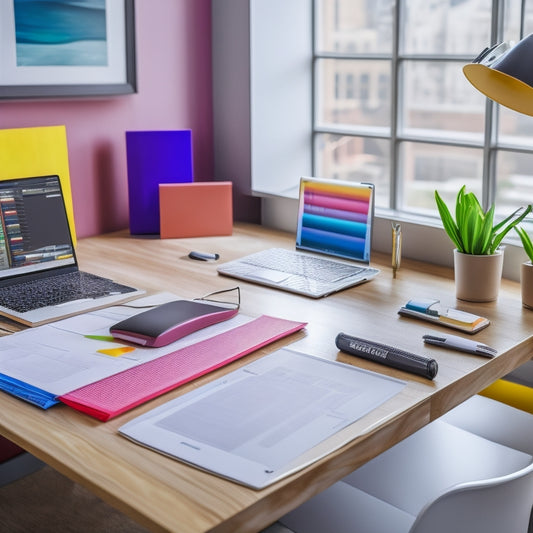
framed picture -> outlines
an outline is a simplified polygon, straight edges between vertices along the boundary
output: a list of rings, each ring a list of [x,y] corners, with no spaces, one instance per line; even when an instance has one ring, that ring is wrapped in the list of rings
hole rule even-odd
[[[0,99],[106,96],[136,93],[134,10],[134,0],[56,0],[52,3],[35,0],[1,0],[0,5]]]

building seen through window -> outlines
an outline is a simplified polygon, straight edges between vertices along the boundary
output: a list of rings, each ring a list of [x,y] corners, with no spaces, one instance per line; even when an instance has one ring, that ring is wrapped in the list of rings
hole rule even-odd
[[[376,207],[436,217],[434,190],[438,190],[451,203],[463,183],[487,203],[496,201],[497,213],[508,214],[509,210],[533,201],[533,119],[490,102],[466,80],[461,68],[487,46],[506,40],[516,41],[533,31],[533,0],[314,0],[314,171],[316,175],[337,179],[373,182],[376,186]]]

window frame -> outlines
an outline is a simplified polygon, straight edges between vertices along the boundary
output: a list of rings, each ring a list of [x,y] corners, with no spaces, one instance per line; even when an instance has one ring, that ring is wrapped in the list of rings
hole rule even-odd
[[[507,144],[498,139],[499,106],[487,98],[485,106],[485,129],[480,142],[470,139],[466,136],[462,139],[452,133],[434,138],[404,130],[402,122],[403,83],[401,78],[405,64],[420,62],[449,62],[465,64],[472,60],[472,55],[424,54],[415,54],[402,52],[402,19],[405,14],[405,5],[408,0],[393,0],[394,5],[392,49],[391,54],[373,53],[322,52],[318,49],[320,0],[312,0],[312,67],[313,119],[312,168],[315,175],[319,174],[316,149],[316,136],[327,134],[342,135],[354,137],[383,139],[390,142],[389,157],[389,208],[378,207],[375,212],[379,215],[393,215],[409,219],[413,216],[409,210],[402,208],[401,144],[405,142],[448,146],[462,148],[474,148],[482,150],[482,191],[480,200],[486,210],[495,201],[496,195],[496,161],[499,152],[523,153],[533,155],[533,149],[515,144]],[[319,124],[317,98],[320,70],[319,63],[325,60],[333,60],[390,61],[391,91],[390,114],[390,130],[387,135],[384,128],[365,128],[364,126],[344,125],[331,126]],[[491,14],[491,43],[502,42],[504,33],[504,0],[493,0]],[[520,38],[523,38],[524,28],[526,0],[521,0],[520,11]],[[437,214],[415,215],[418,220],[427,219],[427,223],[431,225],[439,222]]]
[[[219,179],[231,179],[234,185],[235,201],[235,220],[258,222],[283,231],[295,232],[297,185],[299,176],[314,174],[311,151],[314,143],[313,123],[314,105],[311,88],[313,79],[312,34],[314,27],[310,0],[220,0],[212,5],[214,175]],[[445,233],[439,220],[388,210],[377,209],[372,246],[373,251],[391,255],[391,222],[401,222],[403,237],[402,251],[403,257],[449,266],[453,264],[453,245]],[[504,277],[518,280],[520,264],[526,257],[521,247],[508,243],[505,254]],[[255,202],[260,201],[260,213]]]

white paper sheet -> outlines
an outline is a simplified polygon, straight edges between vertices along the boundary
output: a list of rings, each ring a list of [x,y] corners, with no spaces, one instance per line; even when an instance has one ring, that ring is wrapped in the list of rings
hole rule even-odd
[[[117,357],[101,354],[96,350],[116,348],[120,343],[89,339],[85,335],[109,336],[109,328],[117,322],[135,314],[146,310],[146,306],[155,305],[180,298],[168,292],[138,299],[123,306],[116,306],[99,310],[38,327],[21,331],[12,335],[0,338],[0,373],[14,378],[58,396],[145,362],[149,361],[223,332],[252,320],[252,318],[240,314],[227,321],[200,330],[164,347],[156,348],[136,347],[134,351]]]
[[[149,412],[119,428],[120,433],[136,442],[204,469],[255,488],[261,488],[288,474],[287,466],[309,449],[358,419],[397,393],[405,386],[405,382],[360,369],[356,367],[307,355],[287,349],[282,349]]]

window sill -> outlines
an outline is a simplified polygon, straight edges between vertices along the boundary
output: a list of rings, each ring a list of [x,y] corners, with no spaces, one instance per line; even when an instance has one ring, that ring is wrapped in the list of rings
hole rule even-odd
[[[425,217],[395,212],[391,210],[376,209],[372,245],[373,250],[385,253],[391,253],[392,239],[392,233],[391,222],[400,223],[402,230],[402,257],[418,260],[434,264],[453,267],[453,244],[445,233],[439,221]],[[296,227],[297,199],[287,198],[271,196],[263,196],[262,201],[262,224],[266,226],[295,233]],[[527,257],[517,239],[510,238],[505,240],[504,278],[519,281],[520,273],[520,264],[526,261]]]

